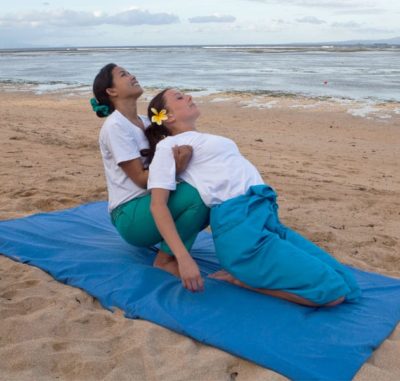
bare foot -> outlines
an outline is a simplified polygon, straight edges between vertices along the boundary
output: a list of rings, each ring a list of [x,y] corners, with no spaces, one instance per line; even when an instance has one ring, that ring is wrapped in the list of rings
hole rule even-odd
[[[263,294],[268,295],[279,298],[298,304],[305,306],[314,307],[333,307],[343,302],[345,298],[343,297],[331,302],[324,305],[319,305],[301,297],[295,294],[292,294],[288,292],[277,290],[271,290],[256,288],[247,285],[239,280],[235,278],[225,270],[221,270],[207,276],[214,279],[222,280],[238,286],[252,290]]]
[[[333,307],[342,303],[343,301],[344,303],[345,297],[342,297],[334,301],[324,305],[326,307]]]
[[[225,270],[221,270],[207,276],[210,278],[221,280],[231,283],[238,286],[245,287],[246,287],[244,283],[235,278]]]
[[[153,263],[153,266],[168,272],[178,277],[180,277],[178,265],[178,263],[175,257],[161,251],[159,251]]]

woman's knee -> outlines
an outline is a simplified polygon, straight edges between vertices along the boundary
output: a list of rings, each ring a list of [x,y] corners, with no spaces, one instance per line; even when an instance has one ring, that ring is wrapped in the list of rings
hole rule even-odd
[[[119,234],[125,241],[131,245],[139,247],[148,247],[156,244],[162,240],[161,236],[155,226],[156,225],[151,224],[129,223],[129,225],[126,221],[122,221],[125,223],[120,223],[117,221],[115,226]]]
[[[204,203],[200,196],[199,192],[193,187],[189,184],[184,182],[178,184],[176,191],[171,196],[169,204],[171,212],[174,214],[176,213],[179,215],[186,211],[188,216],[191,215],[195,216],[195,220],[199,222],[204,227],[208,226],[209,222],[209,216],[210,210]]]
[[[176,191],[175,189],[174,193],[175,197],[181,202],[187,205],[187,206],[191,206],[206,207],[200,196],[198,190],[189,184],[184,182],[182,182],[177,185]]]

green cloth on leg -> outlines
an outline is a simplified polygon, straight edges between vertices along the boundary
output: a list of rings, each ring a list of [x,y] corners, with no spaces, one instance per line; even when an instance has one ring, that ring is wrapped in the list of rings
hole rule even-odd
[[[129,243],[136,246],[147,247],[161,242],[160,250],[173,255],[170,249],[162,237],[158,230],[150,210],[151,196],[149,193],[148,195],[134,199],[118,207],[118,210],[112,213],[113,217],[113,223],[122,237]],[[175,222],[177,230],[187,250],[190,251],[193,244],[198,233],[208,225],[209,221],[209,208],[205,206],[197,190],[187,183],[182,182],[178,184],[176,190],[170,193],[168,204],[172,217]]]

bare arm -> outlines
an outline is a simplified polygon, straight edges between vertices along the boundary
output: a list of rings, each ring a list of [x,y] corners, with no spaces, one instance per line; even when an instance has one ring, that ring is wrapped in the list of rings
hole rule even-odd
[[[192,156],[193,150],[192,146],[188,145],[182,145],[180,146],[175,146],[172,148],[176,165],[176,173],[178,174],[184,171],[188,165],[189,162]]]
[[[182,279],[183,286],[192,291],[199,291],[203,290],[204,285],[197,265],[185,247],[176,229],[176,227],[167,204],[169,196],[169,190],[158,188],[152,189],[151,204],[151,210],[158,229],[160,233],[174,254],[178,262],[179,271]]]
[[[145,189],[147,188],[148,170],[144,169],[142,162],[140,158],[137,158],[132,160],[121,162],[119,165],[130,179],[138,186]]]

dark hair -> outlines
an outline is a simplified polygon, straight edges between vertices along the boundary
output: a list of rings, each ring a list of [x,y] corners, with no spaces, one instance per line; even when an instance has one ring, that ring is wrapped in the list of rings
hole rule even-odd
[[[163,139],[167,136],[171,136],[171,133],[165,125],[159,125],[153,121],[150,126],[145,130],[145,134],[149,142],[149,149],[145,149],[141,150],[141,155],[147,157],[147,164],[150,164],[154,156],[157,144]],[[156,109],[159,113],[162,109],[166,109],[166,103],[164,97],[165,92],[170,88],[166,88],[155,96],[150,102],[148,106],[148,117],[151,121],[153,115],[152,108]]]
[[[109,108],[108,114],[105,114],[101,111],[96,111],[96,115],[101,118],[107,116],[112,113],[116,109],[112,103],[106,90],[113,86],[113,78],[112,71],[117,65],[113,63],[109,63],[102,68],[96,76],[93,83],[93,93],[99,105],[103,105]]]

